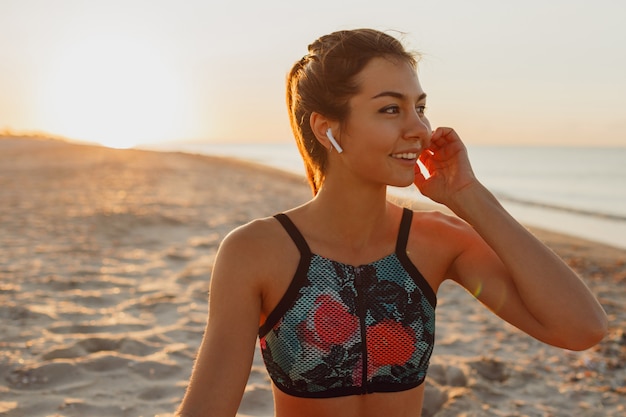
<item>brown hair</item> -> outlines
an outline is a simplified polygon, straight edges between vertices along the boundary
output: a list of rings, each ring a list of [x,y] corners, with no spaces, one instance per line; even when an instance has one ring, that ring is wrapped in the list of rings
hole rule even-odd
[[[300,153],[304,161],[307,177],[314,195],[319,191],[326,173],[327,151],[317,140],[310,125],[310,115],[316,112],[330,119],[343,122],[349,114],[348,100],[360,91],[355,78],[373,58],[382,57],[404,61],[416,68],[418,55],[407,51],[397,39],[385,33],[371,29],[356,29],[335,32],[321,37],[308,46],[309,53],[293,65],[288,75],[286,96],[290,122]]]

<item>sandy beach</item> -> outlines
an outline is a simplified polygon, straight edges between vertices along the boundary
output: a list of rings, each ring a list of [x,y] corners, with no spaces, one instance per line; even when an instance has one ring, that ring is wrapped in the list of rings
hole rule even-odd
[[[272,169],[227,159],[179,153],[120,150],[50,140],[0,137],[0,416],[19,417],[79,416],[84,417],[130,416],[172,416],[182,397],[205,326],[210,272],[219,243],[230,230],[257,217],[270,216],[306,201],[311,195],[304,178]],[[610,333],[598,346],[583,352],[569,352],[542,344],[501,321],[458,286],[446,283],[438,293],[437,342],[427,380],[424,417],[528,416],[533,417],[624,417],[626,407],[626,251],[548,231],[533,231],[578,271],[609,313]],[[238,416],[268,417],[273,415],[270,384],[261,359],[257,354]]]

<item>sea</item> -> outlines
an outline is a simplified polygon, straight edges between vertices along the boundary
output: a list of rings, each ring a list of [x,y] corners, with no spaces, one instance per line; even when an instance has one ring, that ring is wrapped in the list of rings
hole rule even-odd
[[[526,146],[495,146],[475,145],[468,148],[471,163],[478,179],[493,192],[506,209],[517,219],[524,224],[580,237],[626,250],[626,147],[560,147]],[[154,150],[180,151],[206,155],[225,156],[269,166],[304,176],[304,168],[295,144],[289,143],[240,143],[232,144],[210,143],[182,143],[157,145],[148,148]],[[389,193],[401,197],[423,202],[431,202],[422,196],[414,185],[406,188],[390,187]]]

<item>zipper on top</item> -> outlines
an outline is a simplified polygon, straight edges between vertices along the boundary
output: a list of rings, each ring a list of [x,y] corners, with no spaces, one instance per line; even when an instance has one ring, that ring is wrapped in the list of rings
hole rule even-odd
[[[365,300],[364,298],[365,294],[360,289],[362,285],[361,271],[361,267],[354,267],[354,284],[356,293],[357,307],[357,312],[360,324],[362,360],[362,367],[361,386],[364,394],[368,392],[367,382],[368,368],[367,340],[366,337],[366,313],[367,313]]]

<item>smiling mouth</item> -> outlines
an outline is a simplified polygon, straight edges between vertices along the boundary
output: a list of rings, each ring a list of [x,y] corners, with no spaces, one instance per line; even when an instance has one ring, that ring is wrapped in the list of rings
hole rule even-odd
[[[392,154],[390,155],[392,158],[406,160],[412,160],[417,159],[418,155],[417,153],[399,153],[397,154]]]

